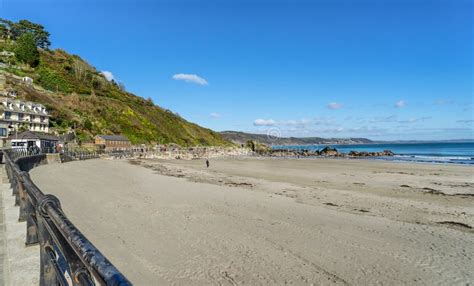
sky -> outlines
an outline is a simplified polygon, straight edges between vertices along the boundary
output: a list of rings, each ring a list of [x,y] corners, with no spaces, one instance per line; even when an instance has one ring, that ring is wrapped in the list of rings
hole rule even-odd
[[[363,137],[379,140],[409,140],[474,139],[473,82],[473,0],[348,0],[280,1],[262,0],[250,1],[212,0],[135,1],[83,0],[0,0],[0,17],[15,20],[25,19],[42,24],[51,34],[52,48],[60,48],[82,57],[107,76],[123,83],[127,90],[145,98],[151,97],[156,104],[179,114],[186,119],[217,131],[232,130],[266,134],[274,136]]]

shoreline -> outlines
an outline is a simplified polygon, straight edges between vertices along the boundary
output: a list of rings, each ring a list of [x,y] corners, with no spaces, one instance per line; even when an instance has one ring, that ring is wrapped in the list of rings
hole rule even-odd
[[[401,163],[412,164],[443,165],[452,166],[450,165],[459,166],[463,166],[474,167],[474,159],[472,163],[449,162],[443,161],[433,161],[411,160],[405,160],[397,159],[397,156],[402,156],[396,154],[395,156],[383,158],[379,157],[365,157],[323,156],[312,156],[302,157],[288,156],[284,157],[274,156],[257,155],[253,156],[243,155],[226,155],[218,157],[211,157],[212,159],[233,160],[259,159],[264,160],[327,160],[325,159],[334,160],[343,160],[366,161],[377,161],[386,162]],[[183,159],[168,159],[171,160],[202,160],[206,157],[199,157],[201,158]],[[146,158],[149,159],[162,159],[160,158]]]

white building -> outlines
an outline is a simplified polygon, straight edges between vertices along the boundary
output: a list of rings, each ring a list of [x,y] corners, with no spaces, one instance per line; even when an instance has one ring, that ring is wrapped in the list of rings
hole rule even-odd
[[[16,55],[12,52],[6,51],[4,50],[0,52],[0,56],[3,57],[12,57]]]
[[[15,149],[41,150],[45,152],[54,153],[56,149],[58,144],[59,138],[50,134],[39,132],[25,131],[20,133],[12,135],[8,138],[9,144],[7,142],[7,146],[10,146]]]
[[[33,83],[33,79],[29,77],[23,77],[22,80],[25,84],[30,85],[34,84]]]
[[[10,133],[17,133],[22,128],[31,131],[48,133],[49,129],[49,118],[50,116],[44,106],[40,104],[31,102],[26,102],[9,98],[0,98],[0,137],[7,137],[8,135],[3,128],[7,128]]]

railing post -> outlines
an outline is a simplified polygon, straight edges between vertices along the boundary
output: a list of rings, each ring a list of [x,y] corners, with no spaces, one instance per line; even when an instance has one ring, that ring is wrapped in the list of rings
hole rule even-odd
[[[28,246],[38,244],[39,241],[38,236],[38,222],[37,218],[36,213],[33,206],[30,201],[31,200],[28,200],[27,207],[27,211],[28,215],[27,220],[27,229],[25,245]]]
[[[18,222],[22,222],[26,220],[28,215],[26,211],[27,205],[27,199],[28,201],[27,195],[25,192],[21,177],[18,177],[18,190],[19,196],[20,202],[19,200],[20,206],[20,210]]]
[[[51,238],[45,226],[44,218],[40,217],[41,215],[37,210],[36,214],[38,218],[38,232],[40,248],[40,286],[58,285],[58,281],[56,273],[53,267],[54,266],[51,260],[51,257],[48,250],[52,247],[51,242]]]
[[[36,214],[38,226],[38,236],[40,247],[40,286],[58,285],[59,281],[51,255],[51,251],[54,251],[52,238],[45,224],[48,223],[45,221],[49,219],[48,215],[45,211],[46,204],[50,203],[57,204],[57,207],[60,208],[59,201],[54,196],[50,195],[46,195],[37,203]]]
[[[15,197],[15,206],[19,206],[20,201],[19,194],[18,185],[19,187],[19,179],[14,172],[13,177],[12,184],[12,193]]]

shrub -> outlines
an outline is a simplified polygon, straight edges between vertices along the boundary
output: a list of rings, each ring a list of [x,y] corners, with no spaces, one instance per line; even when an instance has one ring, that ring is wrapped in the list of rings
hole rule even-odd
[[[38,69],[39,78],[38,81],[43,87],[52,91],[71,92],[71,89],[68,83],[65,79],[49,68],[42,67]]]

